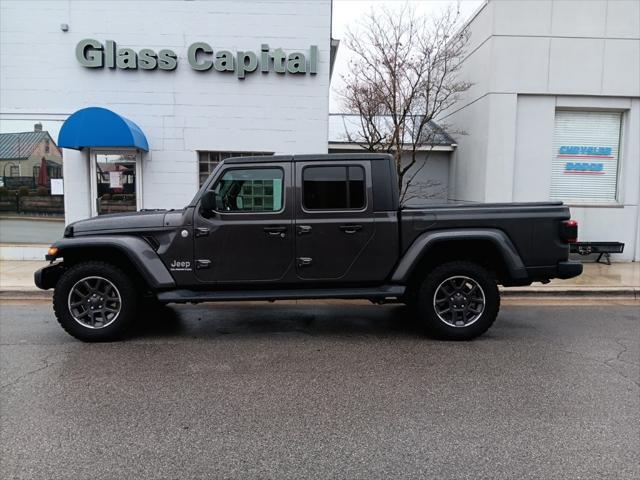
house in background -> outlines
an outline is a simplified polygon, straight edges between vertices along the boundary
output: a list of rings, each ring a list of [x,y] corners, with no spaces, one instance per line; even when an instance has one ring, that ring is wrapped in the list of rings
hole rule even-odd
[[[451,155],[457,145],[455,140],[434,122],[429,122],[430,127],[423,145],[418,148],[416,163],[404,176],[404,183],[410,182],[409,187],[401,193],[403,204],[412,205],[431,203],[440,203],[447,200],[449,196],[449,175]],[[362,152],[367,150],[366,142],[362,141],[360,116],[356,114],[329,114],[329,153],[353,153]],[[403,165],[407,165],[411,158],[411,145],[407,142],[403,154]],[[390,125],[385,125],[385,118],[379,118],[384,131],[390,131]]]
[[[43,131],[41,123],[36,123],[32,132],[6,133],[0,134],[0,177],[3,181],[3,185],[7,187],[15,187],[22,186],[35,187],[39,175],[43,157],[47,166],[48,178],[62,178],[62,151],[58,147],[47,131]]]

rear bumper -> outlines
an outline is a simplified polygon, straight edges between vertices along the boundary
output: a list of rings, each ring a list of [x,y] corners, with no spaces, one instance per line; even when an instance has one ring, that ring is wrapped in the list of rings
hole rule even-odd
[[[37,270],[34,274],[34,282],[37,287],[41,289],[46,290],[55,286],[60,277],[64,271],[64,265],[61,263],[55,263]]]
[[[508,284],[504,284],[504,286],[522,286],[529,285],[534,282],[539,282],[546,283],[550,280],[555,278],[562,279],[568,279],[578,276],[582,273],[583,269],[582,263],[575,261],[568,260],[566,261],[561,261],[554,265],[545,266],[527,267],[527,278],[526,282],[512,282]]]
[[[557,269],[557,273],[556,277],[560,279],[567,279],[575,277],[580,275],[583,271],[583,267],[582,263],[575,261],[564,261],[558,263]]]

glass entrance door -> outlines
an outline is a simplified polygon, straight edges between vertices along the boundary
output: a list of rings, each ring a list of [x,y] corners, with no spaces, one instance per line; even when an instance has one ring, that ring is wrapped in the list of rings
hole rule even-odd
[[[92,151],[92,196],[95,200],[92,210],[94,215],[117,213],[134,212],[139,208],[140,158],[138,152],[127,150],[117,151],[112,150],[108,151]]]

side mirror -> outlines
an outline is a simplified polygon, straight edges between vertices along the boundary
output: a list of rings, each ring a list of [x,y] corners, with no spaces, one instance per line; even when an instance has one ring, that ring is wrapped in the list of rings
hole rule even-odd
[[[209,190],[205,192],[201,199],[201,206],[203,215],[206,217],[210,216],[212,212],[216,209],[216,194],[213,190]]]

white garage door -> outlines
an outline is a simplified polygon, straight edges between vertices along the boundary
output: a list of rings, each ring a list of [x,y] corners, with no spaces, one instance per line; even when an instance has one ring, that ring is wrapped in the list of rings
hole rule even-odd
[[[616,112],[600,112],[568,111],[556,110],[552,165],[551,198],[576,203],[611,203],[617,201],[617,193],[620,137],[622,113]]]

